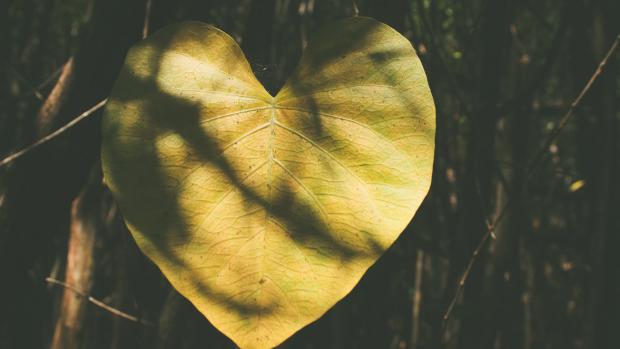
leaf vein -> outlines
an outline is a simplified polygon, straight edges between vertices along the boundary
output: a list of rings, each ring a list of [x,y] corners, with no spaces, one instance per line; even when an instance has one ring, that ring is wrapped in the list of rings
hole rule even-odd
[[[218,119],[224,118],[232,116],[246,113],[250,112],[264,110],[272,108],[270,107],[272,106],[268,106],[264,107],[260,107],[242,110],[236,112],[228,113],[212,117],[208,119],[204,120],[201,121],[201,125],[203,125]]]

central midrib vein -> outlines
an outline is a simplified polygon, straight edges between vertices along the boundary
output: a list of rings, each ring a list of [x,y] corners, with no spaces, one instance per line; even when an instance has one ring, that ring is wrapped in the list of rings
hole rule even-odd
[[[273,144],[275,135],[276,117],[275,115],[277,107],[275,103],[275,97],[273,97],[270,105],[271,109],[271,113],[269,122],[270,132],[269,138],[267,143],[267,147],[269,166],[267,174],[267,187],[268,191],[267,196],[267,201],[269,206],[266,215],[266,219],[270,218],[271,202],[272,180],[272,173],[274,158]]]
[[[262,233],[263,237],[262,255],[260,261],[260,265],[259,270],[263,271],[260,280],[264,280],[264,273],[263,269],[266,246],[266,227],[271,219],[272,202],[272,186],[273,168],[274,160],[273,143],[275,135],[276,117],[275,118],[276,109],[275,98],[273,96],[270,104],[271,108],[271,114],[269,124],[271,129],[267,145],[269,167],[267,171],[267,195],[265,221],[265,228]],[[257,292],[261,292],[263,286],[263,282],[259,282]],[[257,321],[260,325],[261,317],[261,313],[259,310],[258,315],[258,319]]]

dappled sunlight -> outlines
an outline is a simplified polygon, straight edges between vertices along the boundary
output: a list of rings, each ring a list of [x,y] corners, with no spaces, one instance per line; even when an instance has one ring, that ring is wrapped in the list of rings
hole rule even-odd
[[[270,96],[255,78],[237,44],[212,26],[192,22],[166,28],[132,49],[111,97],[104,121],[103,165],[105,177],[140,248],[161,268],[167,279],[222,331],[243,347],[272,347],[319,317],[353,288],[360,278],[406,227],[430,186],[434,136],[434,107],[424,74],[409,43],[391,28],[370,19],[356,18],[335,23],[310,43],[298,70],[275,98]],[[332,29],[352,34],[356,40],[330,40]],[[348,62],[342,55],[355,58]]]

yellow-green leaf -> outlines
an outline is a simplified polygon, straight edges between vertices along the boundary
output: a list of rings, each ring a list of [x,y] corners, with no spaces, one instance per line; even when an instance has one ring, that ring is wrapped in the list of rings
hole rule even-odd
[[[243,348],[267,348],[275,346],[323,314],[353,288],[367,270],[406,227],[425,196],[430,184],[434,149],[435,109],[423,68],[409,41],[391,28],[372,19],[356,17],[338,22],[321,29],[307,47],[297,70],[275,97],[270,95],[257,80],[238,45],[228,35],[210,25],[194,22],[174,24],[132,47],[108,103],[104,117],[102,158],[105,179],[119,204],[129,228],[141,250],[156,263],[177,290],[190,300],[215,326]]]
[[[585,181],[583,180],[575,180],[569,187],[569,191],[571,192],[575,192],[579,190],[585,185]]]

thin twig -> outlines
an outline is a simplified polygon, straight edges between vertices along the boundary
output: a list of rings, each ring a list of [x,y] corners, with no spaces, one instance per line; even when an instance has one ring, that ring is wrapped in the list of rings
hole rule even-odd
[[[351,0],[352,8],[353,12],[353,16],[355,17],[359,16],[359,9],[355,0]]]
[[[534,156],[526,171],[526,180],[528,179],[550,146],[554,141],[573,116],[575,111],[584,97],[590,89],[595,81],[602,73],[609,59],[617,48],[620,42],[620,33],[618,35],[605,56],[587,83],[572,103],[566,113],[556,125],[549,135],[547,140]],[[492,223],[487,223],[487,230],[474,251],[459,281],[455,294],[450,303],[443,317],[442,332],[444,334],[451,313],[462,293],[467,279],[478,257],[489,238],[493,236],[496,228],[503,218],[512,201],[509,197]]]
[[[149,33],[150,27],[150,17],[152,4],[152,0],[147,0],[145,7],[145,17],[143,27],[142,37],[143,39],[147,37]]]
[[[42,82],[40,83],[35,87],[31,87],[31,91],[21,96],[26,97],[30,95],[30,94],[34,94],[39,100],[43,101],[44,99],[40,91],[48,85],[56,80],[59,76],[63,70],[67,62],[66,62],[59,67],[50,75]]]
[[[68,61],[67,61],[55,70],[51,75],[38,85],[36,86],[36,90],[40,90],[44,88],[49,84],[55,80],[61,73]]]
[[[45,100],[44,99],[43,95],[39,92],[38,88],[34,86],[33,85],[30,81],[23,76],[11,65],[9,65],[10,71],[20,80],[25,84],[27,85],[30,90],[30,93],[34,94],[36,98],[40,100],[41,101]]]
[[[140,323],[149,326],[157,326],[153,323],[139,318],[112,307],[101,301],[89,295],[73,286],[59,280],[50,277],[46,277],[45,281],[51,284],[59,285],[73,292],[81,297],[86,299],[90,302],[103,309],[115,315],[131,321]]]
[[[575,100],[571,104],[567,112],[557,124],[551,132],[546,142],[538,151],[533,158],[527,170],[527,173],[532,174],[531,173],[551,145],[558,135],[568,123],[577,107],[586,94],[590,89],[594,82],[601,74],[609,59],[617,48],[620,42],[620,35],[619,33],[605,56],[589,80]]]
[[[492,222],[486,221],[487,229],[481,240],[473,252],[467,265],[459,281],[455,295],[449,305],[443,317],[442,333],[444,332],[447,326],[447,322],[452,311],[462,293],[467,279],[479,254],[481,253],[488,240],[493,237],[495,240],[495,231],[497,226],[503,218],[511,202],[509,198],[499,212],[496,219]]]
[[[107,101],[107,98],[102,100],[75,118],[65,125],[61,127],[55,131],[44,137],[32,144],[6,157],[0,161],[0,168],[12,162],[33,150],[38,147],[44,144],[58,136],[74,126],[104,106]]]

